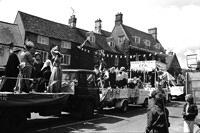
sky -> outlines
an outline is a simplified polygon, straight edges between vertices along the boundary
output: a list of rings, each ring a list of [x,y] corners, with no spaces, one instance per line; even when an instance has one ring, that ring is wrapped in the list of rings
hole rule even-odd
[[[124,24],[139,30],[146,32],[151,28],[157,27],[158,38],[161,43],[167,51],[172,51],[176,53],[178,57],[181,67],[187,68],[187,64],[186,55],[193,53],[200,53],[200,16],[199,18],[200,10],[200,0],[0,0],[0,21],[4,21],[6,22],[13,23],[17,13],[17,11],[21,11],[47,19],[64,24],[68,24],[68,20],[72,14],[76,15],[77,19],[77,27],[84,29],[89,31],[94,30],[94,21],[100,18],[102,21],[102,29],[106,30],[111,32],[114,26],[115,15],[120,12],[123,14],[123,22]]]

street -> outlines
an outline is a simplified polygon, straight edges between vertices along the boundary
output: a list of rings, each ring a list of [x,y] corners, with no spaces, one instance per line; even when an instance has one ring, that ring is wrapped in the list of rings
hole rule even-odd
[[[65,133],[70,132],[74,133],[79,132],[129,132],[137,133],[146,131],[145,130],[146,122],[146,109],[143,108],[139,106],[130,106],[128,112],[126,113],[122,113],[118,110],[112,109],[105,109],[103,112],[95,114],[95,118],[92,119],[87,121],[80,121],[72,119],[72,117],[68,114],[64,114],[60,117],[41,117],[36,114],[33,114],[31,119],[27,121],[26,129],[28,133]],[[171,125],[169,129],[170,133],[179,133],[183,132],[183,120],[181,115],[182,109],[184,102],[177,101],[173,101],[170,103],[168,103],[167,107],[169,110],[169,117],[170,123]],[[195,125],[195,130],[196,132],[197,128]]]

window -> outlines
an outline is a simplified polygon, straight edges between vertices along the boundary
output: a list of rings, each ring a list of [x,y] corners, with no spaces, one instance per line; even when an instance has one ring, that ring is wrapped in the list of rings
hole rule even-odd
[[[38,35],[37,42],[41,44],[49,45],[49,38],[47,37]]]
[[[113,41],[109,41],[111,42],[108,42],[108,45],[111,47],[115,47],[115,43]]]
[[[124,42],[125,38],[125,36],[119,36],[118,39],[118,43],[120,44]]]
[[[151,43],[149,40],[144,40],[145,46],[150,47]]]
[[[160,49],[160,43],[156,43],[155,46],[156,49]]]
[[[61,48],[70,49],[71,49],[71,42],[65,41],[61,41]]]
[[[135,44],[140,44],[140,37],[136,36],[132,36],[135,42]]]
[[[95,41],[95,36],[93,35],[89,37],[89,41],[94,43]]]
[[[71,57],[70,55],[63,54],[63,57],[61,61],[61,64],[68,65],[70,65]]]
[[[42,61],[45,62],[48,57],[48,52],[40,50],[35,50],[40,53],[42,57]]]
[[[119,57],[116,56],[114,62],[115,66],[118,66],[119,64]]]

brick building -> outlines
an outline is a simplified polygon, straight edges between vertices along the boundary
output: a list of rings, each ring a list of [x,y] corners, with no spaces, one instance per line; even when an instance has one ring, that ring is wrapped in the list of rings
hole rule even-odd
[[[66,25],[47,20],[36,16],[25,13],[18,11],[15,21],[15,24],[18,24],[20,32],[22,36],[23,41],[27,39],[33,41],[36,46],[36,49],[42,53],[44,61],[47,54],[53,46],[59,46],[60,50],[64,57],[62,63],[63,68],[78,68],[93,69],[93,66],[99,62],[99,52],[103,52],[104,61],[107,67],[116,66],[124,66],[128,68],[130,61],[137,60],[150,60],[154,59],[165,63],[165,50],[159,42],[157,38],[157,28],[149,29],[149,33],[146,33],[125,25],[123,23],[123,14],[120,13],[116,15],[114,27],[111,33],[102,29],[101,20],[97,19],[95,23],[94,31],[89,31],[82,29],[76,27],[77,18],[73,14],[69,19],[68,25]]]

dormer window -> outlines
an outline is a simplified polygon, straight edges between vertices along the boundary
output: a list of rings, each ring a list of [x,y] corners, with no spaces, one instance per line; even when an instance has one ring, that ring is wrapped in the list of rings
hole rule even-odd
[[[135,44],[140,44],[140,37],[138,36],[132,36],[135,42]]]
[[[119,36],[118,39],[118,43],[120,44],[124,42],[125,38],[125,36]]]
[[[155,46],[156,49],[160,49],[160,43],[156,43]]]
[[[38,43],[42,44],[49,45],[49,38],[44,36],[38,35],[37,40]]]
[[[70,49],[71,49],[71,42],[65,41],[61,41],[61,48]]]
[[[93,43],[95,43],[95,36],[93,35],[89,37],[89,41]]]
[[[150,47],[151,45],[151,41],[149,40],[144,40],[144,42],[145,46]]]
[[[115,47],[115,43],[113,41],[109,41],[111,42],[108,42],[108,45],[113,48]]]

